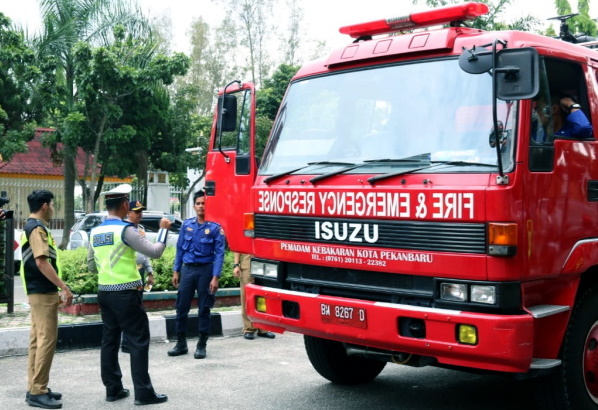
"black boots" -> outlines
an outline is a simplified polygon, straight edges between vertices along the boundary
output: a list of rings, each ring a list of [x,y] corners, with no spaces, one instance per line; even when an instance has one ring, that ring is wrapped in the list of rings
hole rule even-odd
[[[194,356],[195,359],[202,359],[206,357],[206,346],[208,338],[208,334],[203,333],[199,335],[199,338]]]
[[[169,356],[177,356],[181,355],[186,354],[188,353],[188,349],[187,345],[186,336],[185,334],[178,334],[177,337],[177,342],[174,348],[170,350],[167,352]]]
[[[169,356],[177,356],[187,354],[188,350],[186,338],[186,334],[179,334],[177,337],[177,342],[173,349],[169,350],[168,353]],[[200,334],[196,349],[194,355],[194,359],[202,359],[206,357],[206,346],[209,334]]]

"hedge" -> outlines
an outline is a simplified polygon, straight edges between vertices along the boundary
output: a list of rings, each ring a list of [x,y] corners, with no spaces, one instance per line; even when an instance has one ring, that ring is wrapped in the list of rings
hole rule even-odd
[[[93,294],[97,293],[97,278],[95,274],[90,273],[87,267],[87,249],[83,248],[79,248],[75,250],[59,250],[59,255],[62,267],[63,275],[63,279],[69,286],[74,294]],[[158,259],[153,259],[152,264],[154,271],[154,276],[155,282],[151,291],[176,290],[171,282],[172,278],[175,251],[175,247],[167,247],[162,256]],[[227,250],[220,280],[220,288],[224,288],[239,287],[239,279],[234,277],[232,273],[233,253]]]

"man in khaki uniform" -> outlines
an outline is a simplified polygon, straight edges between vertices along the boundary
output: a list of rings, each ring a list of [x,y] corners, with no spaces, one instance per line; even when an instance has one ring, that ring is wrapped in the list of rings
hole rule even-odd
[[[245,286],[250,283],[254,282],[250,274],[250,267],[251,255],[237,253],[233,253],[234,260],[233,271],[234,276],[240,279],[241,301],[243,325],[243,334],[245,339],[250,340],[254,340],[256,331],[258,336],[271,339],[275,338],[275,333],[264,331],[254,327],[252,323],[247,316],[246,309]]]
[[[61,299],[66,306],[71,305],[73,296],[70,290],[61,278],[60,265],[58,259],[58,249],[49,229],[49,223],[54,213],[53,201],[54,195],[49,190],[35,190],[27,198],[31,213],[25,225],[23,234],[21,238],[22,250],[21,276],[31,309],[31,325],[28,355],[28,386],[26,396],[26,400],[29,406],[53,409],[62,408],[62,394],[52,391],[47,387],[58,335],[58,309]],[[61,289],[59,298],[58,288]]]

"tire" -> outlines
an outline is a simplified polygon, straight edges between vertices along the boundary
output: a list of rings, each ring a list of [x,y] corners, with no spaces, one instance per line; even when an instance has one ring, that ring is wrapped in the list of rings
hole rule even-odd
[[[584,293],[574,306],[561,351],[562,364],[559,369],[549,376],[536,380],[536,386],[537,399],[542,409],[565,410],[598,410],[598,288],[591,288]]]
[[[357,385],[370,382],[377,377],[380,372],[384,369],[386,362],[358,357],[348,356],[342,343],[309,336],[304,336],[304,342],[307,354],[310,361],[315,370],[322,376],[335,384],[346,385]]]

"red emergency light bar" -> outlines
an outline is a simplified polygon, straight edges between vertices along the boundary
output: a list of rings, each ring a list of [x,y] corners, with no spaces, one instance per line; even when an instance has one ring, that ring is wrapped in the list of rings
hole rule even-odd
[[[409,29],[422,28],[438,25],[447,24],[456,21],[472,20],[489,12],[488,4],[472,2],[468,2],[460,5],[450,6],[423,12],[413,13],[407,16],[379,20],[347,26],[339,28],[340,33],[349,35],[354,38],[365,36],[370,36]]]

